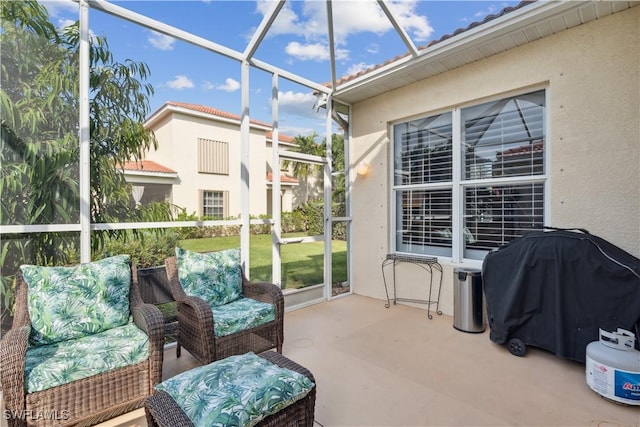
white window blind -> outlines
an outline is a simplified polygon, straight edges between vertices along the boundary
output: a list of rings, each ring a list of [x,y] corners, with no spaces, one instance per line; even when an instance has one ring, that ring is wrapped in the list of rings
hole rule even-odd
[[[396,126],[395,133],[397,152],[395,163],[395,185],[401,185],[422,184],[427,183],[452,181],[452,131],[451,112],[410,122]]]
[[[465,229],[473,236],[472,240],[466,242],[466,250],[483,250],[487,251],[507,243],[517,237],[522,235],[529,229],[541,228],[543,224],[544,202],[544,188],[542,183],[524,183],[526,184],[483,186],[472,186],[465,189],[465,210],[464,221]]]
[[[463,139],[465,170],[463,179],[487,179],[496,177],[540,175],[544,173],[543,165],[544,143],[544,90],[536,93],[501,100],[463,109],[462,114],[464,129]]]

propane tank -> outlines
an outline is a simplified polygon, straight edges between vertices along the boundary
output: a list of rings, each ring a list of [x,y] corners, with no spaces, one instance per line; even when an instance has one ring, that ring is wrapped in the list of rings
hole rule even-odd
[[[627,330],[618,328],[616,332],[609,332],[599,329],[599,341],[590,342],[586,348],[586,381],[590,388],[605,398],[617,402],[630,405],[640,405],[640,351],[635,350],[635,335]]]

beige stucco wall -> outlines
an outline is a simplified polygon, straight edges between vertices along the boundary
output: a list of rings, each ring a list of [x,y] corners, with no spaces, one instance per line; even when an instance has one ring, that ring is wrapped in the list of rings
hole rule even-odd
[[[241,170],[240,127],[236,124],[221,122],[213,122],[207,119],[184,114],[174,113],[153,127],[159,143],[158,150],[147,153],[146,159],[155,161],[178,172],[179,184],[174,184],[172,201],[175,205],[187,208],[188,213],[196,213],[199,205],[199,190],[229,191],[228,207],[230,216],[239,216],[241,211]],[[251,127],[250,136],[250,214],[255,215],[266,214],[267,206],[266,163],[267,165],[265,130]],[[224,175],[198,173],[197,138],[201,138],[229,142],[229,175]]]
[[[390,169],[393,165],[390,155],[389,123],[477,102],[502,94],[509,95],[539,88],[548,89],[548,118],[547,146],[550,160],[547,165],[550,192],[547,225],[559,227],[582,227],[640,258],[640,6],[545,38],[492,57],[353,105],[351,157],[352,168],[363,160],[372,165],[368,176],[354,178],[352,241],[354,288],[355,293],[383,299],[385,295],[380,266],[390,248]],[[406,297],[425,298],[426,276],[417,268],[403,264],[398,267],[397,280]],[[460,266],[441,258],[444,270],[440,308],[447,314],[453,314],[453,267]],[[464,266],[479,268],[482,264],[470,262]]]

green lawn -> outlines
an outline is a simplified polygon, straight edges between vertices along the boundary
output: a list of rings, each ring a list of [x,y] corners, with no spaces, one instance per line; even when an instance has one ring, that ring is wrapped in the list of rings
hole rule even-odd
[[[312,242],[314,243],[284,245],[281,247],[283,288],[298,288],[321,283],[323,282],[323,242]],[[271,281],[272,274],[272,240],[271,235],[250,235],[250,259],[251,279],[258,281]],[[191,239],[181,241],[180,246],[186,249],[201,252],[214,251],[240,247],[240,236],[228,236],[226,237]],[[347,281],[347,264],[346,241],[334,240],[332,244],[332,271],[333,283]],[[302,234],[288,234],[283,237],[292,237],[298,236]]]

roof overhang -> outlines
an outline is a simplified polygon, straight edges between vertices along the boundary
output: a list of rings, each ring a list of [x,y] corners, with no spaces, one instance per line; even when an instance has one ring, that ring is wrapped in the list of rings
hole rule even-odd
[[[340,101],[352,104],[371,98],[384,93],[489,57],[536,40],[597,19],[640,5],[640,1],[539,1],[527,5],[476,27],[467,30],[419,51],[417,56],[408,55],[338,85],[333,97]]]
[[[172,185],[178,183],[178,173],[166,173],[150,172],[126,170],[122,170],[126,182],[134,184],[163,184]]]

